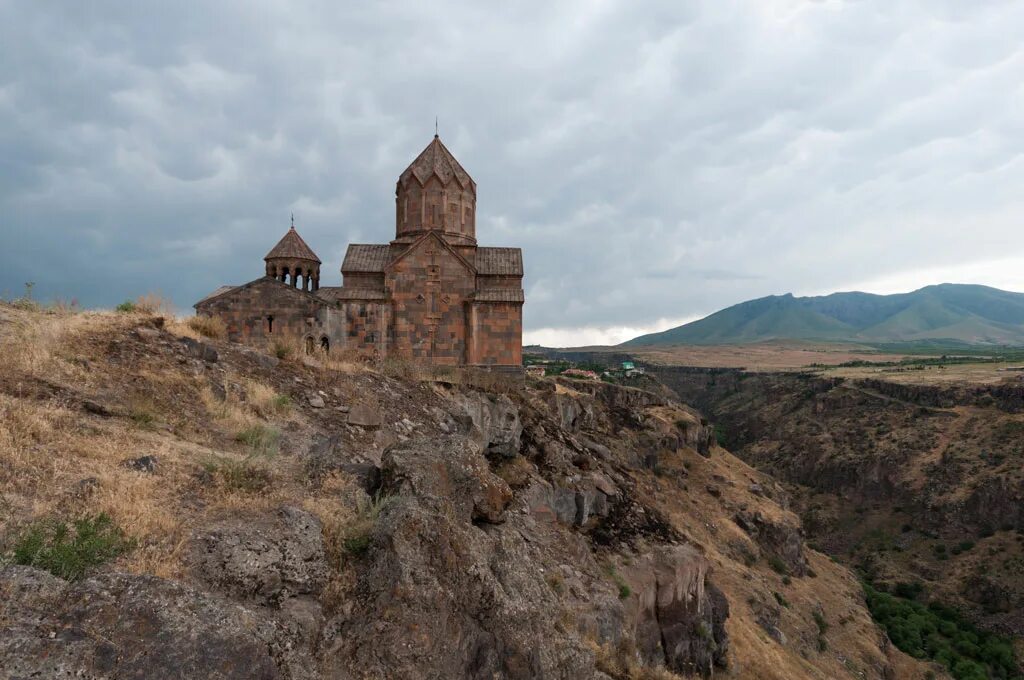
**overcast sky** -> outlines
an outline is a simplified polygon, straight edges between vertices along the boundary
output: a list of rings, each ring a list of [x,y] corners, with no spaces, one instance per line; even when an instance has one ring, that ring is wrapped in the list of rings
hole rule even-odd
[[[243,283],[263,274],[262,256],[283,234],[294,211],[297,228],[323,261],[322,285],[340,285],[340,261],[348,242],[387,242],[394,234],[394,181],[432,137],[437,114],[442,138],[478,183],[478,238],[482,245],[523,247],[526,267],[525,341],[565,345],[619,341],[701,316],[733,303],[770,294],[815,294],[854,289],[893,293],[943,281],[973,282],[1024,291],[1024,2],[710,0],[706,2],[327,2],[60,2],[0,0],[0,296],[16,296],[33,280],[36,298],[75,298],[85,306],[107,306],[152,290],[170,297],[182,311],[218,285]]]

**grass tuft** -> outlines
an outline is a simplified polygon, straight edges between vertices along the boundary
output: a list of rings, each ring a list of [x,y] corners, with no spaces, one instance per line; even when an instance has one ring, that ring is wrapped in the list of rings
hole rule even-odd
[[[123,533],[104,512],[74,520],[71,524],[52,518],[40,520],[28,526],[16,540],[12,553],[12,559],[17,564],[42,568],[59,577],[72,581],[81,579],[92,569],[121,555],[134,547],[134,541],[125,537]]]
[[[248,493],[259,493],[270,487],[273,480],[270,471],[262,465],[254,461],[252,456],[237,460],[223,456],[211,456],[202,463],[203,469],[217,481],[227,490]]]
[[[280,431],[273,427],[258,423],[237,432],[235,440],[246,445],[249,449],[252,456],[272,456],[277,454],[279,449]]]
[[[393,501],[393,497],[379,495],[361,504],[355,517],[350,524],[343,529],[341,537],[341,546],[348,555],[354,557],[360,557],[368,551],[371,543],[371,534],[377,520],[381,514]]]

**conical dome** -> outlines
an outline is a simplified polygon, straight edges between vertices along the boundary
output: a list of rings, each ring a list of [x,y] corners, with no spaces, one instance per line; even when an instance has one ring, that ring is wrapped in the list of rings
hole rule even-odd
[[[268,260],[277,258],[298,259],[315,261],[318,265],[321,261],[314,252],[305,242],[292,225],[289,230],[285,235],[268,253],[264,259]]]
[[[433,139],[401,174],[396,186],[396,243],[410,242],[426,231],[438,231],[451,245],[475,245],[476,184],[436,134]]]
[[[266,275],[291,285],[309,291],[316,291],[319,287],[319,269],[321,261],[296,231],[293,223],[287,233],[267,254],[264,259],[266,263]]]
[[[447,185],[454,179],[463,189],[471,189],[475,194],[475,183],[470,176],[443,143],[436,134],[433,139],[399,177],[399,185],[406,185],[413,177],[422,185],[426,184],[431,175],[437,175],[442,185]]]

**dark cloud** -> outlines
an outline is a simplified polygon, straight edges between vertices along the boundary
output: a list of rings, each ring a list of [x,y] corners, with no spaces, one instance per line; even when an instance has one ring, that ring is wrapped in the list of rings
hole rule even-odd
[[[337,3],[237,2],[0,4],[0,293],[15,294],[31,279],[38,294],[106,306],[148,290],[162,291],[183,309],[219,284],[244,282],[261,273],[261,257],[286,228],[290,211],[337,284],[341,256],[348,241],[385,241],[393,231],[394,179],[430,138],[436,113],[444,140],[478,181],[481,242],[523,246],[527,256],[527,337],[602,341],[701,314],[746,298],[781,292],[818,292],[896,280],[922,283],[991,261],[1003,283],[1023,271],[1024,231],[1019,228],[1024,166],[1022,99],[1024,6],[1008,3],[751,1],[696,3]]]

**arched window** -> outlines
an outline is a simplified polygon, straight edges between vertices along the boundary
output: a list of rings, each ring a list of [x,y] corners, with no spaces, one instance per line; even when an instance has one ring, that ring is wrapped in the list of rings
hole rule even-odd
[[[307,354],[312,354],[314,350],[315,344],[313,337],[307,337],[305,340],[305,350]]]
[[[266,317],[267,325],[267,333],[272,335],[273,331],[273,326],[274,316],[270,315]]]
[[[329,340],[327,336],[323,336],[320,340],[320,347],[325,353],[329,353],[330,345]]]
[[[304,275],[302,270],[299,270],[295,277],[294,287],[298,288],[302,288],[304,284]]]
[[[283,267],[281,271],[282,271],[281,280],[282,282],[287,284],[289,281],[289,276],[290,272],[288,267]]]

